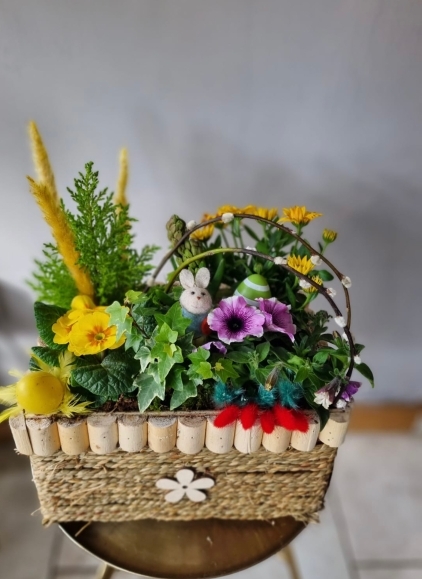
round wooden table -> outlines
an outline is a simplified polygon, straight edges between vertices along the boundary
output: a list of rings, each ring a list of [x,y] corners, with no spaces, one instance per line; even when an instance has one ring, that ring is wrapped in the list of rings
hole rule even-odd
[[[59,526],[68,537],[79,546],[106,563],[103,573],[99,577],[112,577],[112,570],[109,566],[131,573],[162,579],[194,579],[218,577],[244,569],[260,562],[284,548],[304,529],[305,525],[288,516],[268,521],[243,521],[214,519],[191,521],[168,521],[147,520],[118,523],[93,523],[89,525],[80,522],[64,523]]]

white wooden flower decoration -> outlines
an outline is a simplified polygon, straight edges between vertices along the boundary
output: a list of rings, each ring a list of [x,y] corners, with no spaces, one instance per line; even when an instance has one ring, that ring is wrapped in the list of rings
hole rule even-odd
[[[165,500],[171,503],[177,503],[186,495],[188,499],[194,502],[200,502],[205,500],[207,496],[201,489],[208,489],[214,486],[214,479],[207,477],[198,478],[194,481],[194,472],[189,469],[180,469],[175,476],[176,480],[165,478],[159,479],[156,484],[158,488],[171,491],[164,496]]]

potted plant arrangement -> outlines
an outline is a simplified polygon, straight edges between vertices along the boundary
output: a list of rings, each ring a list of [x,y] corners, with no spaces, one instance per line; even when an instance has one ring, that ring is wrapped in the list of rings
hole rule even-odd
[[[0,419],[9,419],[18,452],[29,455],[45,523],[68,521],[119,521],[146,518],[174,519],[219,518],[254,519],[290,515],[303,522],[314,520],[323,503],[337,449],[346,435],[351,403],[361,384],[351,378],[354,368],[373,383],[372,371],[359,359],[363,346],[355,343],[350,330],[351,310],[348,290],[352,282],[327,259],[325,253],[338,234],[325,228],[316,250],[306,241],[305,228],[321,215],[302,207],[278,208],[223,206],[197,223],[173,215],[166,225],[170,248],[156,269],[151,265],[156,246],[136,250],[126,195],[127,163],[124,151],[116,195],[99,189],[99,177],[90,162],[68,191],[76,209],[72,212],[58,196],[53,175],[41,138],[33,122],[30,129],[38,180],[29,179],[30,189],[52,231],[54,242],[46,245],[30,285],[38,296],[34,308],[40,342],[32,350],[28,373],[17,376],[17,382],[0,390],[0,402],[7,406]],[[345,314],[337,307],[332,279],[345,296]],[[310,305],[319,294],[325,299],[328,309],[313,310]],[[169,262],[173,269],[165,276],[158,276]],[[328,329],[332,318],[338,330]]]

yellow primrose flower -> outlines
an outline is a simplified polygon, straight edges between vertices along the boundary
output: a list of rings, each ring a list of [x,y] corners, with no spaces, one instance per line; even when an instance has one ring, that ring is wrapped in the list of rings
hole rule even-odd
[[[99,311],[95,311],[80,318],[73,326],[69,334],[69,350],[78,356],[85,355],[96,354],[106,349],[114,349],[119,347],[125,342],[125,334],[116,343],[116,326],[109,326],[110,317],[107,313]]]
[[[323,280],[317,275],[313,276],[310,278],[319,285],[322,286],[323,284]],[[310,287],[304,288],[303,289],[304,292],[309,293],[315,293],[318,291],[317,290],[314,286],[310,285]]]
[[[318,217],[322,216],[322,213],[310,212],[306,210],[306,206],[294,206],[290,208],[283,208],[283,212],[284,216],[278,222],[290,222],[299,225],[303,224],[306,225],[312,220]]]
[[[299,256],[291,255],[288,258],[287,263],[291,268],[305,275],[306,275],[314,268],[314,264],[304,255],[301,259]]]
[[[78,318],[84,315],[83,312],[78,312],[78,316],[74,318],[71,317],[72,311],[72,309],[60,318],[57,321],[52,327],[54,334],[53,342],[56,344],[67,344],[69,341],[69,335],[73,325],[77,322]]]
[[[270,208],[258,207],[253,205],[249,205],[239,211],[243,213],[249,214],[267,219],[272,220],[278,215],[278,208]]]
[[[78,403],[78,397],[70,392],[67,386],[75,357],[67,351],[60,354],[58,360],[59,366],[49,366],[34,354],[32,355],[40,369],[23,374],[15,372],[9,372],[20,378],[15,384],[0,388],[0,402],[9,407],[0,414],[0,422],[17,415],[23,411],[33,414],[47,414],[59,413],[69,417],[75,414],[85,414],[89,412],[87,407],[91,404],[87,402]]]
[[[337,232],[332,230],[326,229],[323,230],[323,236],[322,234],[323,240],[327,243],[331,243],[335,241],[337,237]]]

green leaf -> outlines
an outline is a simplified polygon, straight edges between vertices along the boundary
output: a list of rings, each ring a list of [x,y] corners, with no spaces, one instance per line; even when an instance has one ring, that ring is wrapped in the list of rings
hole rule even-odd
[[[258,355],[258,361],[260,362],[264,361],[267,357],[269,353],[270,349],[270,344],[269,342],[266,342],[259,344],[256,349],[256,351]]]
[[[216,255],[219,259],[218,265],[214,275],[208,287],[208,292],[209,290],[210,295],[214,297],[217,293],[219,289],[222,282],[223,277],[225,268],[225,262],[224,257],[220,254]]]
[[[158,371],[158,376],[160,381],[164,381],[174,364],[183,362],[183,356],[180,347],[166,342],[168,343],[158,343],[151,349],[151,357],[157,365]]]
[[[143,412],[148,408],[155,397],[164,400],[165,394],[165,386],[163,382],[157,382],[152,375],[143,373],[136,378],[134,382],[135,387],[139,388],[138,395],[138,404],[140,412]]]
[[[182,391],[184,387],[182,376],[183,371],[184,373],[184,368],[180,366],[174,366],[169,373],[166,380],[166,389],[172,389],[178,391]]]
[[[245,225],[244,226],[245,231],[249,234],[250,237],[256,241],[259,241],[260,239],[258,236],[249,226]]]
[[[130,304],[135,304],[140,302],[145,294],[143,293],[145,292],[139,291],[130,290],[126,292],[125,297],[125,301],[126,301]]]
[[[326,350],[322,351],[320,351],[316,353],[313,357],[313,362],[320,364],[323,364],[327,361],[328,357],[330,354],[331,353]]]
[[[67,344],[57,344],[53,341],[54,333],[52,330],[52,326],[56,323],[59,318],[66,314],[66,310],[57,306],[49,305],[39,302],[35,302],[34,307],[36,326],[40,337],[47,346],[56,350],[63,350],[67,349]]]
[[[139,348],[134,357],[136,359],[140,361],[141,369],[143,373],[149,364],[150,364],[151,360],[151,351],[145,346],[143,346]]]
[[[32,351],[35,355],[39,359],[46,364],[51,367],[59,367],[59,357],[61,352],[58,350],[54,350],[50,348],[46,347],[37,347],[32,347]],[[36,370],[40,369],[36,359],[35,360],[32,356],[29,363],[30,370]]]
[[[134,390],[133,379],[139,369],[139,365],[132,357],[125,352],[120,350],[111,351],[101,362],[92,355],[85,360],[79,359],[79,366],[72,371],[72,377],[80,387],[84,388],[97,396],[104,397],[108,400],[117,400],[120,395],[129,393]]]
[[[174,410],[176,408],[180,406],[189,398],[197,396],[197,387],[193,381],[190,380],[183,384],[183,390],[175,390],[172,395],[170,402],[170,410]]]
[[[159,331],[159,332],[155,338],[157,342],[169,342],[173,345],[176,341],[178,336],[178,332],[171,329],[169,325],[165,322],[164,322]]]
[[[305,362],[303,359],[296,355],[294,355],[289,357],[288,362],[290,365],[297,366],[301,367],[302,366],[306,363]]]
[[[240,376],[234,367],[233,369],[233,363],[231,360],[224,358],[220,358],[216,363],[214,368],[216,373],[221,380],[226,383],[229,378],[235,379]]]
[[[356,365],[354,366],[358,372],[360,372],[362,376],[364,376],[370,383],[373,388],[374,386],[374,377],[372,372],[368,366],[364,363],[360,363],[362,364]]]
[[[134,352],[137,352],[144,339],[142,335],[138,329],[134,326],[132,326],[131,330],[127,334],[125,344],[125,350],[132,348]]]
[[[192,353],[188,355],[188,357],[194,364],[198,364],[202,362],[203,361],[207,361],[210,356],[210,352],[204,348],[198,348],[196,352],[192,352]]]
[[[241,364],[246,364],[250,362],[253,354],[253,353],[252,349],[249,353],[247,352],[236,351],[230,352],[227,354],[227,358],[234,361],[235,362]]]
[[[306,366],[302,366],[297,372],[295,378],[295,382],[300,383],[301,383],[308,377],[310,373],[310,369]]]
[[[121,306],[118,301],[114,301],[110,306],[106,308],[105,312],[109,314],[110,316],[109,326],[116,326],[116,341],[118,341],[124,333],[130,333],[132,326],[133,319],[128,316],[129,311],[129,307]]]
[[[158,324],[161,325],[165,323],[174,331],[176,331],[180,336],[184,335],[191,322],[191,320],[183,316],[181,306],[179,302],[175,302],[169,309],[166,314],[156,313],[155,318]]]
[[[334,279],[334,277],[329,271],[325,270],[315,270],[313,273],[319,276],[324,282],[326,281],[330,281]]]
[[[292,289],[289,284],[289,283],[286,282],[286,291],[288,299],[291,305],[293,310],[295,309],[296,305],[296,298],[294,293]]]

